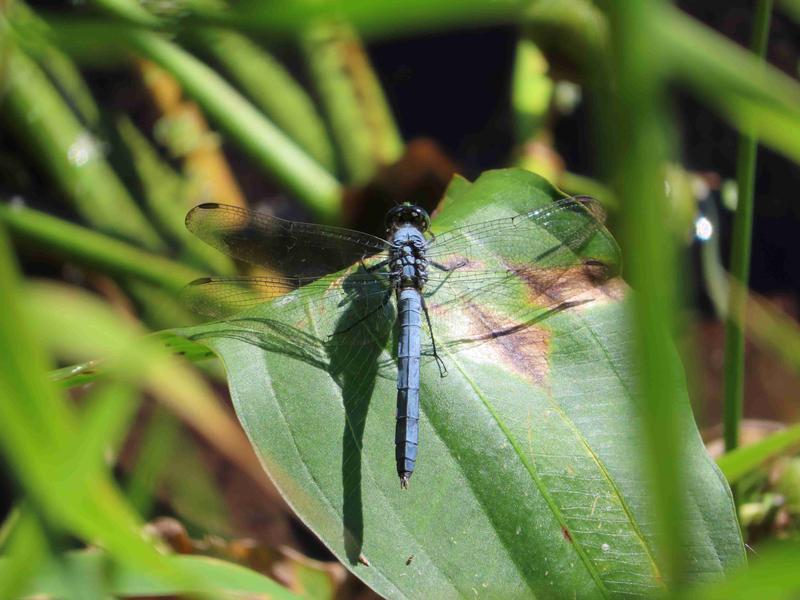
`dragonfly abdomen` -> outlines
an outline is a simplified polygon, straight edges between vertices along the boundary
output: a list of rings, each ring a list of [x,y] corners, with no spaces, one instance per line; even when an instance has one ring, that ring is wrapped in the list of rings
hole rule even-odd
[[[396,434],[395,438],[397,470],[402,486],[406,487],[415,466],[418,444],[420,360],[421,318],[422,309],[420,292],[415,288],[400,289],[398,301],[399,335],[398,350],[397,411]]]

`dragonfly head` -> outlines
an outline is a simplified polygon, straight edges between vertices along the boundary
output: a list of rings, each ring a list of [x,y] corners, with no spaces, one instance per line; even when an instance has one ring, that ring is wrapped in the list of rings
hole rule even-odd
[[[387,214],[385,221],[387,232],[405,224],[409,224],[424,232],[430,227],[430,218],[426,210],[418,206],[407,203],[393,207]]]

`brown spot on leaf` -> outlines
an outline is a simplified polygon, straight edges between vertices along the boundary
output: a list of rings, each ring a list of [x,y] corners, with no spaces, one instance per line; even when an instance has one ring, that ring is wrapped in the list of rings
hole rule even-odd
[[[572,537],[569,531],[566,527],[562,526],[561,529],[564,539],[571,543],[573,542]]]
[[[501,365],[504,369],[517,373],[538,383],[545,381],[548,373],[548,357],[550,338],[550,331],[536,326],[531,322],[522,322],[501,316],[476,303],[469,303],[463,312],[464,318],[460,323],[465,330],[463,338],[467,347],[476,347],[482,360]]]
[[[621,298],[624,289],[619,278],[609,278],[610,272],[609,267],[600,261],[588,260],[584,263],[565,269],[543,269],[533,270],[521,267],[516,273],[525,284],[528,292],[529,302],[534,305],[547,305],[567,303],[580,304],[591,302],[613,301]]]

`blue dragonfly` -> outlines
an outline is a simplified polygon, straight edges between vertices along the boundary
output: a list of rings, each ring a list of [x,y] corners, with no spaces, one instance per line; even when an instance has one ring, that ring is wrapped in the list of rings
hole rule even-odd
[[[332,353],[367,345],[385,348],[389,335],[393,333],[395,353],[390,361],[397,377],[396,463],[401,485],[405,489],[415,468],[419,439],[420,399],[420,367],[428,360],[435,361],[441,377],[447,374],[447,354],[466,347],[514,335],[549,314],[578,305],[576,281],[595,281],[608,275],[608,266],[596,260],[580,258],[580,251],[598,235],[610,237],[603,225],[604,214],[597,200],[585,196],[561,198],[523,213],[464,225],[436,235],[430,233],[430,217],[423,208],[410,204],[395,205],[385,216],[386,239],[343,228],[283,220],[263,213],[214,203],[200,204],[187,214],[186,225],[197,237],[231,257],[268,269],[268,276],[200,279],[189,284],[184,292],[184,300],[195,312],[216,318],[228,318],[259,305],[261,323],[289,345],[320,345]]]

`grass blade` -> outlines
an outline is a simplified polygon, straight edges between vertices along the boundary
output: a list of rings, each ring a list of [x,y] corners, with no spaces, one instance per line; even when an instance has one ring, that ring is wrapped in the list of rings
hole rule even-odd
[[[679,375],[670,368],[674,344],[672,338],[677,310],[675,260],[673,242],[664,223],[668,221],[662,169],[668,151],[666,131],[668,120],[663,110],[664,78],[652,54],[652,30],[662,26],[656,20],[658,1],[632,3],[608,2],[608,9],[617,92],[608,122],[617,133],[618,141],[614,146],[614,173],[615,190],[623,208],[621,212],[627,244],[627,272],[635,293],[631,308],[634,336],[639,357],[639,390],[643,420],[644,458],[650,481],[660,558],[666,581],[672,583],[682,580],[685,532],[678,525],[684,521],[685,490],[680,475],[684,442],[670,383]]]
[[[162,250],[164,245],[103,156],[99,141],[79,122],[37,64],[18,48],[13,48],[8,51],[7,85],[1,109],[6,121],[23,146],[30,148],[31,153],[61,188],[81,216],[95,227],[153,250]]]
[[[342,161],[348,182],[363,184],[371,179],[378,167],[396,162],[402,154],[404,145],[382,90],[358,35],[348,23],[338,20],[312,24],[302,35],[302,45],[311,74],[326,112]]]
[[[728,452],[717,460],[718,465],[730,484],[733,484],[768,460],[775,457],[800,444],[800,425],[796,425],[773,434],[751,445],[744,447],[740,447]]]
[[[173,75],[187,92],[219,126],[263,167],[302,202],[321,221],[336,221],[340,215],[341,186],[333,176],[312,159],[214,71],[178,46],[158,35],[147,31],[134,30],[129,33],[128,39],[142,55],[158,64]]]
[[[656,18],[661,25],[652,33],[651,48],[662,48],[660,59],[671,72],[709,103],[714,106],[740,131],[755,133],[763,144],[768,145],[796,162],[800,162],[800,84],[773,67],[765,66],[758,57],[670,6],[660,8]]]
[[[161,287],[173,293],[177,292],[190,281],[205,274],[162,257],[137,248],[127,243],[29,208],[4,204],[0,204],[0,220],[15,238],[51,253],[61,259],[67,258],[118,275],[134,277]]]
[[[269,118],[328,171],[335,172],[336,160],[332,144],[325,126],[312,100],[287,69],[261,47],[237,32],[220,28],[199,28],[193,34],[202,44],[204,51],[210,54],[219,63],[229,76],[265,114]]]

